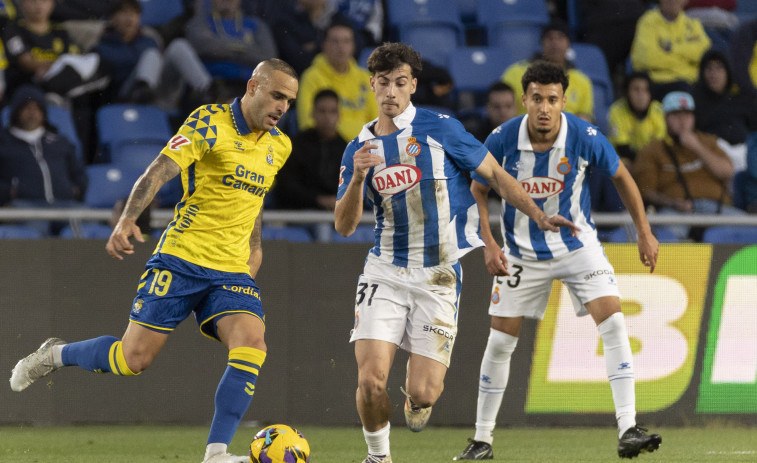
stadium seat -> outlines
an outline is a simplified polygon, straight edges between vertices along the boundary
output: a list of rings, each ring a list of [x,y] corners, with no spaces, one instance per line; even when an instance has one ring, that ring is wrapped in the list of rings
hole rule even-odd
[[[110,152],[116,145],[135,140],[158,142],[165,144],[172,134],[168,117],[166,113],[157,107],[142,105],[112,104],[99,108],[96,115],[97,128],[100,147],[104,149],[103,161],[108,162],[110,158]]]
[[[461,21],[457,4],[457,0],[386,0],[386,5],[387,21],[390,28],[398,29],[405,26],[408,23],[452,24],[461,28]]]
[[[478,0],[457,0],[459,14],[462,21],[466,24],[475,24],[477,20],[477,6]]]
[[[344,237],[334,230],[332,232],[331,241],[338,243],[375,243],[375,233],[373,225],[358,225],[354,233],[348,237]]]
[[[740,25],[753,20],[757,19],[757,3],[753,0],[741,0],[737,2],[737,6],[734,13],[739,19]]]
[[[38,230],[24,225],[4,224],[0,224],[0,239],[38,239],[43,237]]]
[[[638,238],[637,239],[636,229],[632,227],[621,227],[617,228],[610,233],[607,241],[613,243],[623,243],[636,242]],[[679,242],[678,238],[666,227],[652,227],[652,231],[653,233],[660,243],[675,243]]]
[[[519,43],[533,43],[534,34],[538,45],[541,26],[549,23],[549,16],[545,0],[478,0],[478,23],[484,26],[487,30],[488,44],[492,46],[507,46],[508,39]],[[517,59],[521,57],[513,56]],[[518,34],[522,37],[517,38]]]
[[[607,115],[610,105],[614,102],[613,89],[613,85],[608,66],[604,54],[600,48],[592,44],[582,43],[572,43],[571,48],[574,54],[573,61],[577,69],[581,71],[591,79],[593,88],[594,98],[594,110],[595,122],[605,134],[609,126],[608,127]]]
[[[463,44],[464,27],[458,11],[457,0],[388,0],[386,4],[388,23],[390,30],[390,34],[398,40],[412,45],[426,59],[439,66],[446,67],[447,63],[447,54],[453,49]]]
[[[531,58],[534,54],[540,51],[540,45],[541,25],[522,23],[501,23],[501,24],[488,28],[487,41],[490,47],[499,47],[504,49],[510,54],[512,61],[518,61]]]
[[[59,106],[47,104],[47,118],[50,125],[54,126],[59,134],[64,136],[75,146],[77,156],[83,160],[82,145],[70,111],[66,108]],[[10,107],[6,106],[1,112],[2,124],[4,127],[8,127],[10,123]]]
[[[359,66],[367,69],[367,62],[370,55],[373,51],[376,48],[372,47],[364,47],[359,54],[358,63]]]
[[[59,237],[65,239],[108,239],[112,232],[112,228],[108,225],[97,222],[84,222],[77,225],[68,225],[61,230]]]
[[[133,140],[118,144],[111,149],[111,164],[120,167],[131,167],[144,169],[155,159],[162,149],[166,146],[164,142],[145,140],[147,141]]]
[[[96,208],[112,208],[118,200],[128,197],[131,190],[138,177],[143,173],[144,169],[121,167],[105,164],[91,165],[86,167],[89,182],[84,199],[85,206]]]
[[[138,0],[142,7],[141,24],[149,26],[159,26],[170,21],[184,13],[183,0]]]
[[[476,93],[485,93],[491,84],[499,80],[504,71],[513,61],[510,54],[506,49],[498,47],[461,47],[452,51],[449,57],[448,69],[455,83],[455,89],[462,92],[469,91]]]
[[[296,226],[273,226],[263,225],[262,232],[262,240],[282,240],[294,242],[311,242],[313,239],[310,233],[304,228]]]
[[[410,45],[421,54],[422,58],[440,67],[447,67],[449,53],[462,44],[460,28],[449,24],[435,23],[407,23],[400,28],[399,35],[399,40]]]
[[[757,243],[757,226],[727,226],[714,226],[706,228],[703,234],[702,241],[707,243],[718,244],[753,244]]]

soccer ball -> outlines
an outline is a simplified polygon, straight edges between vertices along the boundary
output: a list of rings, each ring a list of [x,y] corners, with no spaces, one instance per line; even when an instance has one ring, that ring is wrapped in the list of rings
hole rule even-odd
[[[286,425],[280,424],[276,424],[267,427],[259,431],[255,436],[250,446],[250,461],[253,463],[307,463],[310,459],[310,448],[308,443],[304,436],[296,429]]]

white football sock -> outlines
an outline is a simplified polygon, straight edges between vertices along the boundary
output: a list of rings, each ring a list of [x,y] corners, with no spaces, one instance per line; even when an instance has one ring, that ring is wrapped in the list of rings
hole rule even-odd
[[[479,380],[479,390],[477,406],[476,432],[473,439],[491,444],[493,440],[493,433],[496,423],[496,419],[509,378],[511,356],[517,345],[518,338],[492,328],[488,340],[486,349],[482,359]]]
[[[390,422],[385,427],[375,432],[370,432],[363,428],[363,430],[365,441],[368,447],[368,453],[374,455],[390,455],[390,442],[389,438],[390,434]]]
[[[53,365],[57,368],[63,367],[64,366],[62,360],[62,350],[65,345],[56,345],[52,347]]]
[[[209,457],[220,454],[226,453],[227,449],[227,444],[221,443],[211,443],[207,445],[204,460],[210,459]]]
[[[619,312],[612,315],[598,325],[598,330],[603,342],[606,368],[615,406],[619,433],[619,438],[627,430],[635,425],[635,385],[632,353],[623,314]]]

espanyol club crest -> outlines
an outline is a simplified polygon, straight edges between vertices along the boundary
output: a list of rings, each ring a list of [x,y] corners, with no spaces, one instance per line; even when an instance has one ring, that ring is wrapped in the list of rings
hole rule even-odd
[[[397,164],[383,169],[374,173],[371,181],[374,189],[384,196],[391,196],[407,190],[411,188],[419,182],[421,178],[421,170],[414,166],[403,164]]]
[[[562,175],[566,175],[570,173],[571,169],[571,165],[569,164],[568,159],[567,157],[561,157],[559,162],[556,168],[557,172]]]
[[[266,156],[266,161],[269,165],[273,165],[273,149],[270,145],[268,148],[267,158]]]
[[[532,199],[544,199],[555,195],[561,192],[564,188],[564,182],[548,177],[531,177],[521,181],[521,184]]]
[[[405,150],[407,154],[412,157],[418,156],[421,151],[421,145],[417,142],[415,137],[408,137],[408,143]]]

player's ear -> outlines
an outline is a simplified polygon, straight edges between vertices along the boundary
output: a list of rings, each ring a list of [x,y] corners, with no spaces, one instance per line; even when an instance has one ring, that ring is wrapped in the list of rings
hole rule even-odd
[[[374,76],[372,74],[369,79],[370,86],[371,90],[375,93],[376,91],[375,86],[375,82],[376,80]]]
[[[417,88],[417,78],[413,78],[411,81],[411,89],[410,93],[411,95],[415,93]]]
[[[254,96],[259,86],[259,82],[254,78],[250,78],[247,82],[247,86],[246,91],[250,96]]]

